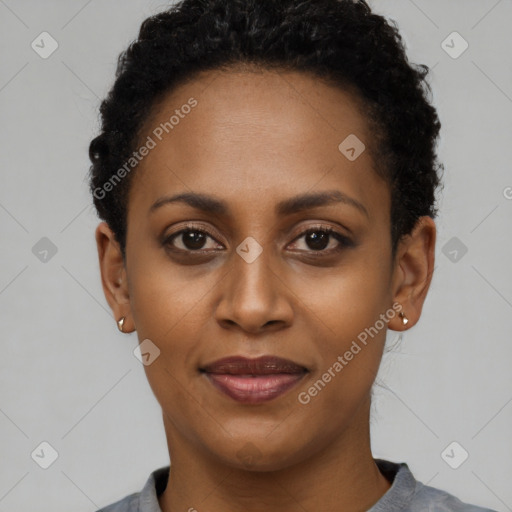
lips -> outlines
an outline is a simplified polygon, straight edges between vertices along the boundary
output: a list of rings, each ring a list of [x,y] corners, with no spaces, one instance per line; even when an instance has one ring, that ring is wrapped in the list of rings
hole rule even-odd
[[[218,360],[201,369],[207,373],[218,374],[243,375],[265,375],[286,373],[287,374],[293,374],[302,373],[308,369],[297,364],[290,360],[272,356],[264,356],[254,359],[234,356]]]
[[[236,356],[218,360],[199,369],[217,389],[237,401],[245,403],[259,403],[271,400],[283,394],[298,383],[308,372],[307,368],[287,359],[271,356],[264,356],[254,359]]]

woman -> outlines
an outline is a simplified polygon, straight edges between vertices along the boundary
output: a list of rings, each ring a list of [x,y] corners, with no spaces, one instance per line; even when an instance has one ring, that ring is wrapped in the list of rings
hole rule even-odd
[[[440,179],[435,147],[441,124],[427,97],[426,67],[409,64],[398,31],[361,1],[337,0],[186,0],[143,22],[138,39],[120,57],[115,84],[101,107],[102,133],[91,142],[91,190],[101,221],[96,233],[103,289],[122,333],[137,331],[146,376],[162,409],[171,465],[152,472],[143,490],[102,509],[109,512],[310,510],[333,511],[483,511],[441,490],[417,482],[406,464],[372,458],[369,430],[371,391],[384,349],[387,330],[404,331],[418,323],[434,269],[436,194]]]

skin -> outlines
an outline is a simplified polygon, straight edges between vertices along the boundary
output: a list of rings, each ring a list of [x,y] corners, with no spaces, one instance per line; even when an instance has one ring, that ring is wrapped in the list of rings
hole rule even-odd
[[[378,470],[370,449],[369,417],[371,390],[382,357],[387,328],[400,332],[418,322],[434,269],[435,223],[430,217],[421,217],[412,233],[401,242],[392,260],[390,229],[390,193],[388,185],[376,174],[372,153],[372,137],[354,93],[334,87],[300,72],[231,70],[207,71],[166,95],[146,124],[142,140],[193,96],[199,104],[146,156],[136,169],[129,196],[126,262],[122,257],[115,236],[104,221],[97,226],[96,235],[103,289],[116,320],[125,316],[124,333],[136,330],[140,342],[148,338],[161,350],[160,356],[144,369],[153,392],[161,406],[172,468],[168,484],[159,501],[163,512],[194,509],[208,512],[291,510],[354,511],[368,510],[389,489],[390,483]],[[197,369],[202,365],[230,355],[276,355],[296,362],[310,369],[305,378],[285,394],[263,404],[242,404],[217,391]],[[406,327],[397,315],[305,406],[298,401],[299,393],[308,390],[366,328],[372,326],[396,302],[400,303],[409,321]],[[327,204],[285,215],[277,215],[273,208],[281,201],[299,194],[337,190],[362,203],[368,213],[343,202]],[[167,204],[148,214],[150,207],[158,198],[186,191],[212,195],[228,204],[229,214],[206,213],[180,202]],[[165,246],[163,240],[192,222],[194,229],[210,229],[202,247],[207,255],[190,254],[195,247],[179,236]],[[330,236],[320,249],[309,241],[304,231],[321,223],[352,240],[348,246]],[[349,161],[337,148],[349,134],[355,134],[368,148],[354,161]],[[251,264],[242,259],[235,249],[250,235],[264,250]]]

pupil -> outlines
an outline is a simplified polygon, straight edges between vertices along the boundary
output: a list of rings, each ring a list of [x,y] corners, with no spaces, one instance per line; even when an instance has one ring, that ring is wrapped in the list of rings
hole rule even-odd
[[[307,235],[306,241],[310,247],[314,250],[319,250],[323,249],[328,246],[328,242],[329,234],[324,232],[320,231],[318,232],[312,232]],[[317,234],[320,233],[320,235]]]
[[[183,234],[184,240],[184,244],[187,248],[192,249],[200,249],[204,246],[205,237],[203,233],[193,231],[189,231]]]

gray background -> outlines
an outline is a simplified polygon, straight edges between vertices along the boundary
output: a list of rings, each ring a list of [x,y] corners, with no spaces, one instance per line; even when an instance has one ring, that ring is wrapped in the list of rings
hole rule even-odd
[[[98,105],[112,84],[117,56],[135,36],[142,20],[164,8],[164,2],[129,0],[52,1],[0,0],[0,141],[2,265],[0,271],[0,301],[2,344],[0,371],[0,511],[92,511],[141,488],[151,471],[169,462],[160,411],[133,350],[137,345],[136,335],[119,334],[100,285],[94,231],[97,221],[86,186],[88,143],[98,130]],[[512,78],[510,21],[512,17],[512,2],[508,0],[388,0],[371,3],[375,10],[398,21],[411,61],[431,65],[434,100],[443,124],[439,155],[446,167],[438,228],[435,275],[420,323],[405,334],[399,349],[385,356],[379,376],[384,386],[375,388],[372,428],[374,456],[407,463],[419,481],[447,490],[466,501],[504,511],[512,511],[512,371],[512,263],[512,170]],[[60,46],[48,59],[42,59],[30,46],[43,30],[49,32]],[[470,454],[458,469],[451,469],[440,454],[455,440]],[[30,455],[45,440],[58,452],[58,459],[47,469],[42,469]],[[455,30],[469,43],[469,48],[455,60],[440,45]],[[52,241],[58,251],[43,261],[32,250],[43,236]],[[390,345],[397,334],[389,332]]]

